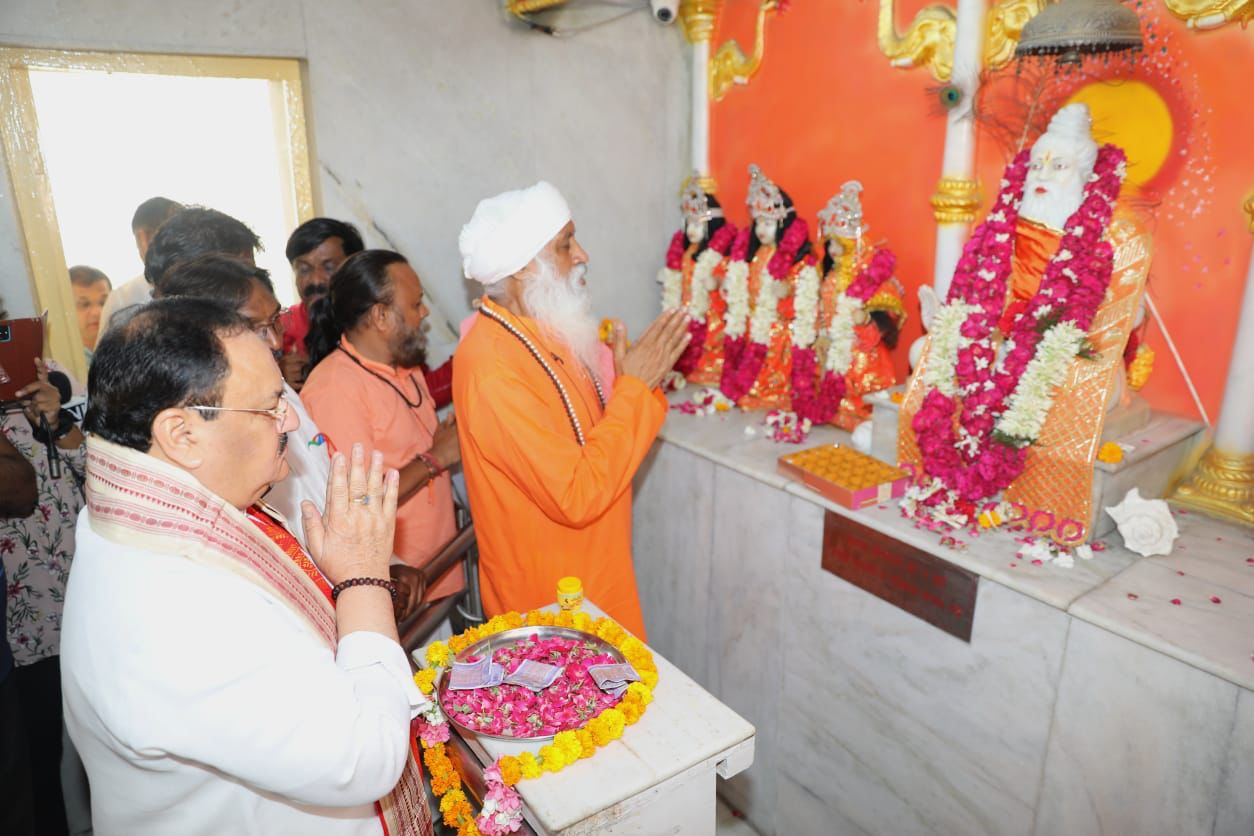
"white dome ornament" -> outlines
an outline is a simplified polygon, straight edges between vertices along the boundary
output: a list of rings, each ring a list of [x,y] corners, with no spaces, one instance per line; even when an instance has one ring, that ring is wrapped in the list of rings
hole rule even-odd
[[[1148,499],[1141,497],[1137,488],[1133,488],[1125,496],[1121,503],[1104,509],[1115,521],[1127,548],[1144,556],[1169,555],[1173,548],[1174,541],[1179,535],[1178,528],[1166,502],[1158,499]]]

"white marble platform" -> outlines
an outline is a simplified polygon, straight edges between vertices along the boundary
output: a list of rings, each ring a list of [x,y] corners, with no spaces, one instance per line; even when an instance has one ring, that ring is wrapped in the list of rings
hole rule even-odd
[[[937,535],[916,529],[890,505],[850,512],[776,473],[776,458],[789,448],[743,430],[761,418],[735,414],[695,417],[673,412],[636,481],[633,551],[651,643],[676,659],[757,728],[755,765],[719,788],[761,834],[1083,834],[1254,833],[1254,562],[1252,532],[1184,512],[1177,517],[1183,536],[1170,558],[1142,559],[1124,549],[1116,532],[1105,539],[1109,549],[1068,569],[1016,560],[1014,535],[998,531],[970,540],[964,550],[942,548]],[[972,639],[964,643],[820,568],[822,520],[829,509],[960,565],[981,576]],[[847,441],[847,433],[824,427],[805,444]]]

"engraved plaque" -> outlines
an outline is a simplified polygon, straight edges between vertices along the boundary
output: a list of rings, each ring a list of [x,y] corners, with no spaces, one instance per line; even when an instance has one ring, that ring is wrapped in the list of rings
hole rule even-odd
[[[968,643],[972,630],[979,576],[937,557],[829,510],[825,516],[822,556],[822,568]]]

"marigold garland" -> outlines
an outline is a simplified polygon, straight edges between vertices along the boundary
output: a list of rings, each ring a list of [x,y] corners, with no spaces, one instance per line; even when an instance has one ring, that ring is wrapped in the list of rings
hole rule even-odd
[[[658,681],[656,662],[645,644],[608,617],[595,619],[583,612],[530,610],[525,616],[514,611],[494,618],[444,642],[438,641],[428,646],[425,656],[430,667],[417,672],[413,680],[424,694],[432,695],[439,668],[449,667],[455,655],[479,641],[494,634],[523,627],[556,626],[592,633],[617,649],[640,676],[642,681],[630,683],[620,702],[589,720],[583,728],[561,732],[535,753],[525,752],[517,756],[502,756],[484,772],[488,789],[483,809],[477,818],[461,787],[461,780],[439,739],[447,740],[448,722],[436,706],[419,720],[420,741],[424,749],[423,758],[430,774],[433,793],[440,798],[440,809],[446,825],[457,828],[459,836],[492,835],[517,831],[521,825],[521,800],[513,788],[520,780],[537,778],[546,772],[555,773],[578,760],[591,757],[597,749],[622,736],[625,727],[637,722],[653,699],[652,692]]]

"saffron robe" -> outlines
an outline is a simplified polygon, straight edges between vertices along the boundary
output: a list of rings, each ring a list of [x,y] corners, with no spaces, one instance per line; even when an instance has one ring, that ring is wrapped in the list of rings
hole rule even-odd
[[[603,410],[590,377],[562,343],[547,337],[534,320],[514,315],[485,299],[482,303],[528,336],[565,387],[587,443],[579,445],[555,385],[525,346],[502,325],[480,314],[459,346],[454,365],[453,396],[457,413],[463,465],[480,554],[479,574],[484,608],[489,616],[515,610],[523,612],[553,603],[558,579],[569,574],[581,578],[585,595],[624,627],[644,640],[645,632],[631,559],[631,480],[662,425],[668,408],[665,398],[631,375],[617,378]]]

